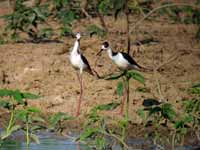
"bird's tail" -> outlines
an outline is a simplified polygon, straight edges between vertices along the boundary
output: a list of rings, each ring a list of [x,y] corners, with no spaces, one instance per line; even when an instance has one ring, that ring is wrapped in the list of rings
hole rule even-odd
[[[102,77],[96,72],[98,71],[94,71],[96,70],[90,68],[90,69],[87,70],[87,72],[93,76],[94,76],[98,79],[101,79]]]
[[[142,66],[138,64],[134,66],[134,70],[135,69],[139,71],[146,72],[153,72],[153,69],[151,68],[147,68]]]
[[[153,69],[152,68],[148,68],[141,66],[140,66],[139,70],[143,72],[153,72]]]
[[[103,79],[102,78],[98,73],[97,71],[93,69],[93,75],[99,79]]]

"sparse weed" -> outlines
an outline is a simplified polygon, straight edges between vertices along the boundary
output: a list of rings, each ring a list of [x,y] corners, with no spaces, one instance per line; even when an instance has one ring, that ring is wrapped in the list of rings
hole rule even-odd
[[[48,120],[50,121],[48,121],[49,123],[49,127],[48,127],[51,131],[55,131],[61,133],[62,133],[65,127],[63,123],[65,122],[63,121],[71,120],[75,119],[74,118],[66,114],[66,113],[65,113],[60,112],[56,113],[50,116]]]
[[[28,146],[30,142],[30,138],[31,138],[37,142],[38,143],[39,143],[39,139],[37,137],[33,132],[34,131],[37,129],[32,123],[35,121],[43,122],[44,120],[40,117],[38,116],[38,112],[40,112],[40,110],[36,108],[27,106],[27,101],[25,100],[32,100],[40,98],[38,97],[40,96],[33,94],[29,93],[25,93],[18,91],[20,90],[15,90],[1,89],[0,92],[0,98],[4,98],[5,99],[0,99],[0,107],[1,107],[8,110],[10,115],[8,125],[6,125],[6,129],[0,134],[1,140],[5,140],[15,132],[19,130],[24,130],[26,135],[26,141]],[[17,124],[17,120],[18,122],[19,120],[23,122],[25,125],[25,126]],[[29,126],[31,125],[32,127]]]
[[[162,133],[162,128],[169,131],[167,135],[166,136],[168,137],[168,141],[171,141],[172,147],[173,150],[176,144],[182,144],[184,141],[185,136],[191,131],[195,133],[197,137],[198,141],[199,139],[199,135],[200,127],[199,129],[200,121],[200,104],[199,93],[200,95],[199,88],[199,84],[196,84],[187,90],[187,91],[195,96],[191,99],[186,99],[181,101],[181,103],[182,109],[180,110],[175,109],[170,103],[162,103],[156,102],[153,99],[145,100],[143,104],[145,108],[140,108],[137,112],[143,121],[144,127],[146,128],[150,127],[154,128],[153,133],[153,138],[155,142],[160,142],[164,141],[161,139],[166,138]],[[150,136],[152,136],[152,133],[149,133]]]

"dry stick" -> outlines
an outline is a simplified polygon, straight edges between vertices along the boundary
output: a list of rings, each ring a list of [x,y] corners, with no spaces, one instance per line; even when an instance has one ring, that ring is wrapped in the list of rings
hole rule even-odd
[[[164,96],[162,94],[161,87],[158,77],[158,71],[157,73],[158,69],[171,62],[177,58],[178,58],[179,55],[178,55],[174,57],[165,62],[156,68],[154,68],[154,74],[155,78],[158,91],[158,92],[160,96],[160,100],[163,101],[164,100],[165,102]]]
[[[82,0],[81,6],[81,10],[84,15],[85,15],[90,21],[92,17],[90,16],[86,10],[88,6],[88,0]]]
[[[103,15],[99,12],[98,7],[99,0],[96,0],[95,2],[96,6],[97,16],[99,17],[101,25],[104,29],[107,33],[108,31],[108,29],[104,20],[104,19]],[[84,6],[81,8],[81,10],[85,16],[86,16],[90,23],[94,22],[93,23],[94,24],[97,26],[98,26],[95,22],[92,21],[92,17],[90,16],[86,10],[87,6],[88,3],[84,5],[83,3]]]
[[[88,19],[89,20],[91,20],[92,17],[89,15],[85,9],[86,8],[81,8],[81,10],[83,13]]]
[[[96,0],[95,2],[96,4],[96,8],[97,14],[100,20],[102,26],[107,33],[108,31],[108,29],[104,20],[104,18],[102,14],[102,12],[101,14],[98,8],[98,5],[100,0]]]
[[[154,76],[156,83],[156,84],[158,90],[159,98],[159,102],[160,100],[163,101],[164,99],[164,98],[162,94],[160,84],[158,78],[157,71],[155,67],[154,67],[153,70]],[[154,66],[156,66],[155,64],[155,60],[153,56],[153,60]],[[155,56],[155,51],[154,54]]]
[[[154,71],[154,75],[156,80],[156,83],[159,95],[160,95],[160,97],[159,101],[163,102],[164,100],[165,102],[165,99],[163,95],[162,94],[161,87],[158,77],[158,73],[155,69]]]
[[[169,56],[172,58],[170,59],[169,59],[160,65],[158,67],[153,69],[154,70],[154,74],[155,78],[158,91],[159,95],[160,95],[160,99],[163,101],[164,100],[164,96],[162,95],[160,83],[158,79],[158,72],[157,71],[162,67],[167,64],[168,64],[173,61],[177,59],[179,55],[180,57],[180,54],[179,54],[178,54],[173,57]]]
[[[196,5],[189,4],[185,3],[176,3],[172,4],[168,4],[160,6],[152,10],[146,15],[141,19],[134,25],[132,30],[130,30],[129,35],[134,29],[135,31],[135,28],[139,25],[152,14],[158,10],[168,7],[179,6],[188,6],[193,7],[197,9],[200,9],[200,7]]]
[[[166,65],[177,59],[180,55],[180,54],[175,55],[177,56],[171,57],[171,59],[169,59],[157,67],[156,68],[155,70],[157,71],[158,70],[165,65]]]
[[[112,137],[118,140],[124,147],[125,148],[128,150],[129,148],[129,147],[123,140],[122,141],[120,137],[116,136],[116,135],[109,132],[109,133],[102,131],[99,132],[103,134],[104,134],[104,135]]]
[[[126,0],[125,7],[126,21],[126,31],[127,45],[127,53],[129,54],[131,47],[130,40],[129,29],[129,25],[130,21],[129,20],[129,13],[128,4],[128,0]]]
[[[101,24],[105,30],[107,33],[108,31],[108,29],[105,23],[103,15],[98,11],[100,10],[97,10],[97,14],[100,20]]]

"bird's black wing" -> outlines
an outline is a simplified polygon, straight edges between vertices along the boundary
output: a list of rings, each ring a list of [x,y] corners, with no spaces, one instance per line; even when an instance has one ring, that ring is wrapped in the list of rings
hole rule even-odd
[[[81,58],[83,61],[87,66],[87,70],[93,74],[92,71],[91,67],[90,67],[89,63],[85,57],[85,55],[84,57],[81,53]]]
[[[120,53],[123,55],[123,56],[130,64],[138,66],[139,68],[143,68],[138,64],[137,64],[135,60],[128,54],[123,52]]]

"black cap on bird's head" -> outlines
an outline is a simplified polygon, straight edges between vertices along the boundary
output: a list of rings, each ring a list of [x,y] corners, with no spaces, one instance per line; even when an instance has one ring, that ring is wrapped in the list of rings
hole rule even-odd
[[[107,49],[109,47],[109,43],[106,41],[107,42],[103,42],[102,47],[102,48]]]
[[[107,50],[109,48],[109,44],[106,40],[105,43],[104,41],[101,47],[101,50],[96,54],[99,55],[100,55],[103,50]]]

